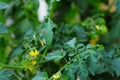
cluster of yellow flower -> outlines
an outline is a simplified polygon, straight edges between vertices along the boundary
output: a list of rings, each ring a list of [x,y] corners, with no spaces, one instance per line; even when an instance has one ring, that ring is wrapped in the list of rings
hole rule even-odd
[[[34,64],[35,66],[37,63],[35,59],[39,53],[39,51],[35,49],[33,52],[33,50],[29,52],[29,55],[34,58],[30,61],[30,66],[28,68],[32,73],[33,71]]]
[[[61,75],[62,74],[58,73],[53,75],[53,79],[56,80],[60,79]]]
[[[28,57],[27,56],[25,61],[23,61],[23,64],[25,67],[27,69],[31,72],[33,72],[31,73],[35,72],[35,65],[37,64],[37,60],[36,62],[39,52],[38,50],[34,48],[35,49],[31,49],[27,55]],[[43,46],[45,45],[45,42],[44,41],[40,41],[40,45]]]

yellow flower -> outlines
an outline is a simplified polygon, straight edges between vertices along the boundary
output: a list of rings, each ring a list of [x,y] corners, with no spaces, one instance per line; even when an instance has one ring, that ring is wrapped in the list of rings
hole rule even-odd
[[[58,80],[60,78],[60,74],[54,74],[53,76],[54,80]]]
[[[99,41],[99,38],[92,38],[90,41],[91,46],[92,45],[96,45],[97,41]]]
[[[98,30],[100,30],[100,29],[99,25],[97,25],[94,27]]]
[[[45,45],[44,41],[40,41],[41,45],[44,46]]]
[[[29,72],[33,72],[33,67],[29,66],[31,67],[29,67],[27,68],[31,71]]]
[[[39,54],[39,51],[37,50],[33,51],[30,51],[29,55],[30,53],[30,56],[35,57]]]
[[[35,60],[32,60],[31,63],[33,66],[37,63]]]

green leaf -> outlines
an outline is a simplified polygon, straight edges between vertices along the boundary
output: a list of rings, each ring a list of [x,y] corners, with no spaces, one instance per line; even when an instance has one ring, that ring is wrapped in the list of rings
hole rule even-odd
[[[86,49],[90,49],[94,47],[90,44],[89,43],[86,47]]]
[[[84,42],[87,41],[87,35],[83,27],[82,27],[78,25],[77,24],[74,28],[73,26],[73,29],[78,37],[80,42]]]
[[[0,73],[0,80],[18,80],[17,77],[16,78],[14,74],[12,74],[12,72],[4,70],[1,70]]]
[[[44,24],[43,23],[44,28],[45,34],[44,34],[46,42],[46,45],[49,46],[52,44],[53,37],[53,33],[52,29],[57,26],[50,20],[48,20],[48,22]]]
[[[87,59],[90,56],[90,52],[89,51],[86,51],[83,53],[80,52],[79,54],[80,54],[80,57],[82,57],[83,59]],[[79,50],[78,50],[79,51]],[[80,53],[81,53],[81,54]]]
[[[7,5],[9,4],[3,3],[5,2],[0,2],[0,10],[5,9],[10,6]]]
[[[104,50],[104,46],[102,45],[96,45],[97,48],[98,46],[97,51],[103,51]]]
[[[104,65],[103,62],[100,61],[100,59],[101,55],[97,52],[92,52],[89,57],[87,61],[88,65],[88,69],[90,73],[94,76],[95,74],[99,74],[105,71],[104,69]]]
[[[75,48],[76,40],[76,38],[71,39],[70,41],[66,42],[67,46],[73,48]]]
[[[47,80],[48,76],[46,72],[40,72],[31,80]]]
[[[84,44],[80,43],[79,43],[75,46],[78,48],[84,47]]]
[[[75,74],[76,70],[75,72],[72,64],[71,64],[67,66],[66,65],[65,71],[66,75],[71,79],[69,80],[75,80]]]
[[[80,79],[83,80],[88,80],[88,71],[85,65],[80,63],[79,62],[79,67],[78,74]]]
[[[109,58],[107,58],[107,56],[109,52],[108,53],[103,55],[101,61],[101,62],[104,66],[104,72],[109,72],[113,77],[115,75],[112,67],[113,62],[113,58],[112,60],[113,57]],[[101,71],[101,69],[97,69],[100,71]]]
[[[63,80],[70,80],[66,73],[63,73],[61,77]]]
[[[113,64],[112,67],[115,72],[117,76],[120,76],[120,58],[117,58],[113,60]]]
[[[66,66],[65,70],[68,77],[70,77],[70,80],[76,80],[75,77],[76,73],[77,75],[77,77],[78,75],[81,80],[88,80],[88,71],[86,65],[81,62],[77,61],[76,61],[72,63],[67,66]]]
[[[22,47],[18,47],[16,48],[11,52],[9,56],[8,55],[9,60],[13,59],[14,57],[19,55],[24,52],[23,51]]]
[[[79,42],[76,46],[77,50],[78,48],[78,53],[82,53],[80,52],[84,51],[85,47],[84,44],[80,43]]]
[[[47,60],[55,60],[55,61],[59,60],[65,56],[66,55],[66,51],[56,50],[57,51],[53,51],[53,52],[48,54],[45,58]]]
[[[67,56],[72,57],[76,54],[74,53],[76,52],[72,51],[68,53],[70,54]]]
[[[18,22],[16,22],[18,23],[13,26],[15,26],[14,29],[15,34],[17,38],[20,38],[26,35],[32,35],[33,31],[33,25],[31,21],[27,18],[25,18],[23,19]]]
[[[1,23],[0,24],[0,34],[4,33],[8,33],[8,31],[6,27]]]
[[[96,71],[97,60],[95,59],[94,55],[91,55],[88,63],[90,63],[88,65],[88,69],[90,73],[94,76]]]

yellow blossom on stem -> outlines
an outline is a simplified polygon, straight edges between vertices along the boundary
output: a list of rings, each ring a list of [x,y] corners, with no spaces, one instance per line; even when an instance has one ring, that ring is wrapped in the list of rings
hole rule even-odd
[[[97,25],[94,27],[98,30],[100,30],[100,29],[99,25]]]
[[[37,50],[33,51],[30,51],[29,55],[30,53],[30,56],[35,57],[39,54],[39,51]]]
[[[58,80],[60,78],[60,74],[54,74],[53,77],[54,80]]]
[[[29,71],[32,72],[33,72],[33,67],[29,66],[31,67],[28,67]]]
[[[96,45],[97,41],[99,41],[99,38],[94,38],[90,39],[90,44],[92,45]]]
[[[35,60],[32,60],[31,63],[33,66],[37,63]]]
[[[40,41],[41,45],[44,46],[45,45],[44,41]]]

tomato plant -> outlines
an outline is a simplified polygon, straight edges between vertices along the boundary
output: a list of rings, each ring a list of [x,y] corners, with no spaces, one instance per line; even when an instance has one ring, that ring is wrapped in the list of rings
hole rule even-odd
[[[0,80],[94,80],[119,80],[120,78],[120,26],[119,28],[120,22],[120,0],[9,0],[2,0],[0,3]]]

